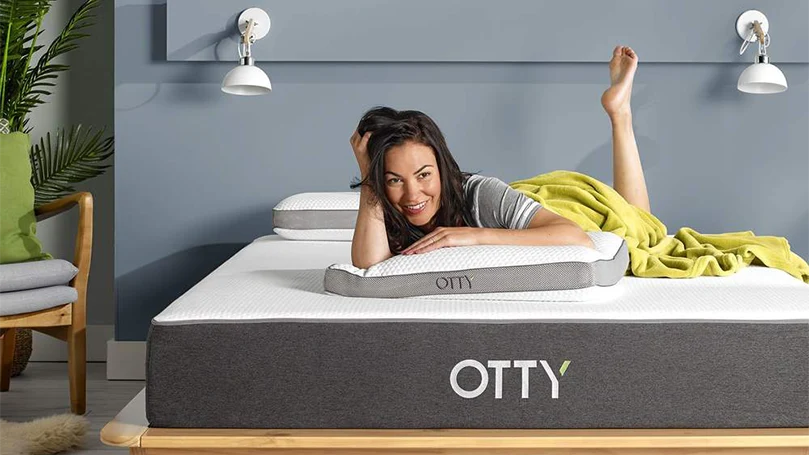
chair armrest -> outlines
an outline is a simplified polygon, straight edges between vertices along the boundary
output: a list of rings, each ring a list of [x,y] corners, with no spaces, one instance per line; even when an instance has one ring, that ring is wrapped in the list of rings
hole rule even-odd
[[[78,316],[83,320],[86,306],[86,292],[91,260],[93,232],[93,198],[90,192],[79,192],[61,198],[43,205],[35,209],[35,213],[38,222],[68,210],[75,205],[79,205],[79,224],[76,237],[73,263],[79,270],[69,285],[77,289],[79,299],[73,304],[74,318]]]
[[[64,212],[70,209],[77,204],[88,203],[87,199],[89,196],[89,203],[92,204],[92,194],[85,192],[79,192],[61,198],[42,205],[35,209],[35,213],[37,222],[47,219]]]

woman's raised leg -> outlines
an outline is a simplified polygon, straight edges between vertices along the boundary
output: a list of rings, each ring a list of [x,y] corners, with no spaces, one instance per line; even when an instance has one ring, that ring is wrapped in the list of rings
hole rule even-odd
[[[613,153],[613,173],[614,177],[613,188],[631,204],[651,212],[649,199],[641,163],[632,125],[632,116],[630,104],[632,85],[638,62],[638,57],[630,47],[618,46],[614,50],[613,57],[609,64],[611,85],[602,96],[602,105],[609,116],[612,125]]]

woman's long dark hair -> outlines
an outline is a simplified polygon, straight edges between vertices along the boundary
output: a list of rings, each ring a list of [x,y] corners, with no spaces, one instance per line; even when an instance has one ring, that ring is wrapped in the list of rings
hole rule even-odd
[[[423,112],[412,110],[398,111],[388,107],[375,107],[364,114],[357,127],[358,135],[363,136],[367,131],[372,133],[367,145],[370,166],[367,177],[350,185],[353,190],[365,184],[372,192],[371,204],[380,203],[383,210],[388,242],[391,252],[397,254],[427,233],[441,226],[451,227],[466,226],[464,219],[468,209],[464,200],[463,184],[472,173],[462,172],[448,149],[444,136],[433,120]],[[385,192],[384,159],[388,150],[406,142],[413,142],[430,147],[434,152],[441,180],[441,192],[439,209],[430,221],[423,227],[414,226],[388,200]]]

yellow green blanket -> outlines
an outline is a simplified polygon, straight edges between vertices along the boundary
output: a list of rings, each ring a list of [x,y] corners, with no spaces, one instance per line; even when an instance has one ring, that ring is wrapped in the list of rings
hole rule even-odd
[[[787,238],[771,236],[756,236],[752,231],[732,232],[720,234],[701,234],[688,227],[682,227],[674,237],[667,237],[667,228],[659,219],[645,210],[630,204],[613,188],[592,177],[572,171],[556,171],[511,183],[511,187],[522,192],[553,212],[574,221],[586,231],[598,231],[611,232],[624,238],[629,246],[631,274],[641,277],[689,278],[704,275],[725,277],[752,263],[780,269],[809,284],[809,264],[791,250]]]

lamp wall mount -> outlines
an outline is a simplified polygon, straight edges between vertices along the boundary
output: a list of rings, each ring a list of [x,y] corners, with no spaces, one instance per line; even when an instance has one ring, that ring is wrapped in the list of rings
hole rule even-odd
[[[267,35],[271,27],[271,23],[269,15],[263,10],[260,8],[253,7],[245,10],[241,13],[237,21],[238,28],[241,34],[245,35],[249,27],[251,18],[253,21],[251,32],[251,36],[246,36],[246,38],[251,40],[251,42],[262,38]]]

